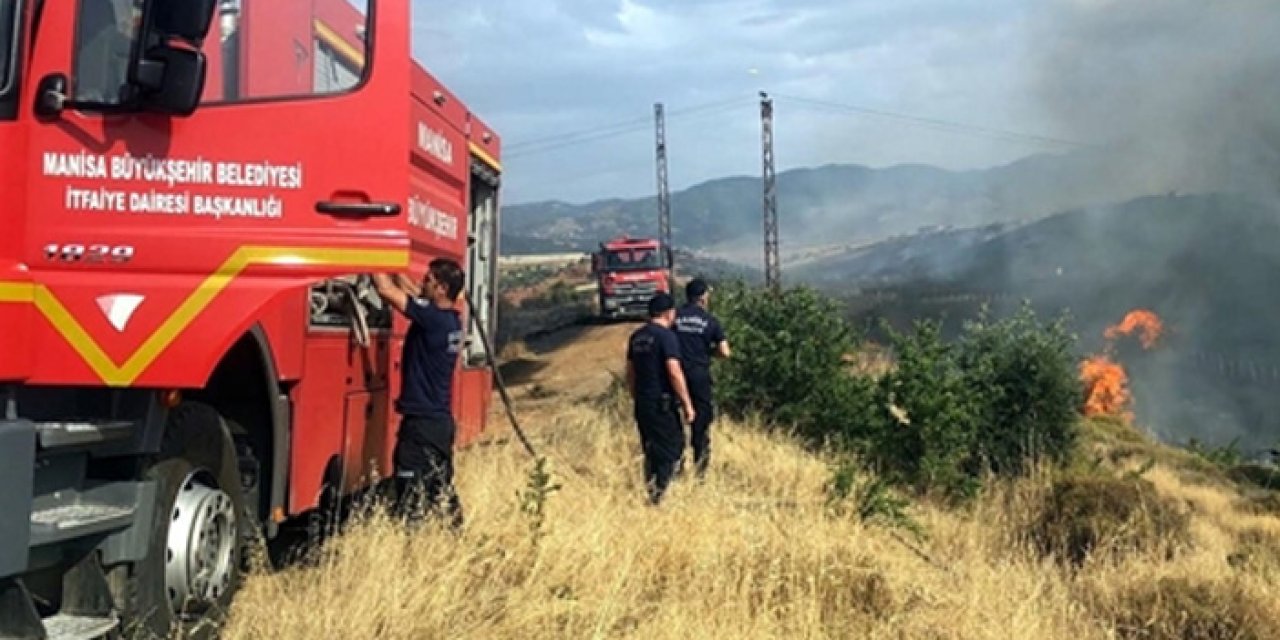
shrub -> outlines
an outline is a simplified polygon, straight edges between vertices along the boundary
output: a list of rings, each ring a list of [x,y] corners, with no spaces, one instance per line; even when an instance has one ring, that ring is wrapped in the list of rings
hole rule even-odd
[[[1265,596],[1255,593],[1236,580],[1214,581],[1176,577],[1165,577],[1153,582],[1138,582],[1112,596],[1090,598],[1089,605],[1103,617],[1113,621],[1118,638],[1150,640],[1237,640],[1271,638],[1275,637],[1274,625]]]
[[[1168,555],[1190,541],[1189,516],[1158,494],[1149,481],[1132,475],[1118,478],[1105,475],[1087,475],[1071,474],[1055,480],[1029,533],[1032,541],[1041,554],[1073,566],[1081,565],[1096,552],[1119,553],[1162,551]]]
[[[862,344],[834,301],[802,286],[778,294],[734,283],[721,287],[713,304],[735,349],[735,358],[717,364],[718,400],[727,414],[760,413],[770,422],[793,427],[810,442],[858,452],[884,476],[922,492],[937,489],[952,496],[970,496],[984,473],[1019,474],[1027,461],[1046,456],[1060,463],[1075,446],[1082,387],[1076,376],[1071,338],[1060,321],[1042,326],[1028,306],[1008,320],[991,321],[985,313],[967,325],[957,341],[945,342],[938,322],[919,322],[905,335],[886,328],[893,357],[891,367],[873,374],[849,364]]]
[[[1044,325],[1039,323],[1030,307],[1024,305],[1018,313],[1007,319],[992,322],[984,309],[978,320],[967,325],[959,345],[957,356],[971,394],[978,398],[979,454],[987,467],[998,473],[1019,474],[1027,461],[1044,456],[1056,462],[1063,462],[1071,452],[1078,437],[1078,407],[1084,391],[1078,378],[1072,353],[1073,339],[1065,327],[1065,317]]]
[[[804,287],[778,294],[732,282],[718,288],[712,305],[736,351],[732,359],[717,363],[717,399],[726,412],[738,416],[756,412],[769,417],[774,422],[794,427],[816,441],[862,431],[862,408],[866,406],[866,386],[844,374],[844,357],[857,348],[857,339],[833,302]]]
[[[877,388],[877,403],[884,407],[887,418],[880,421],[864,451],[880,472],[896,480],[913,486],[922,492],[936,487],[952,495],[969,495],[975,487],[973,462],[978,436],[978,419],[982,412],[979,396],[972,393],[963,371],[954,355],[954,347],[942,342],[939,324],[932,322],[917,323],[915,334],[903,335],[890,331],[890,339],[897,357],[896,368],[881,380]]]
[[[1061,320],[1042,326],[1027,306],[1007,320],[990,321],[984,312],[977,321],[967,324],[956,343],[944,343],[939,322],[917,322],[913,333],[904,335],[886,329],[897,357],[896,367],[878,384],[876,403],[893,409],[882,422],[871,421],[874,435],[865,452],[882,470],[923,491],[933,488],[955,497],[971,496],[987,472],[1008,476],[1021,474],[1029,463],[1044,457],[1058,464],[1067,460],[1078,438],[1078,407],[1083,389],[1075,375],[1072,341]]]
[[[1208,446],[1202,443],[1198,439],[1193,437],[1188,442],[1185,447],[1189,451],[1210,463],[1223,469],[1227,469],[1243,462],[1243,456],[1239,447],[1239,438],[1234,439],[1226,445],[1215,447]]]
[[[1269,465],[1250,463],[1242,463],[1228,469],[1227,476],[1238,484],[1274,491],[1280,491],[1280,468]]]
[[[861,478],[860,470],[850,460],[844,460],[834,466],[827,487],[827,506],[834,515],[856,517],[859,521],[870,524],[880,524],[893,528],[902,528],[919,538],[925,537],[925,529],[908,513],[909,501],[896,495],[882,477]]]

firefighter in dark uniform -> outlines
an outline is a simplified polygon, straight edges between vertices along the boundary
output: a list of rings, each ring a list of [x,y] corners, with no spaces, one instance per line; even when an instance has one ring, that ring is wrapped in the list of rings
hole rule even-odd
[[[730,348],[722,327],[717,318],[708,311],[710,288],[702,279],[693,279],[686,286],[686,304],[678,311],[675,323],[675,331],[681,345],[683,369],[696,415],[690,426],[690,445],[693,451],[693,461],[698,478],[704,477],[709,461],[710,445],[709,430],[714,417],[713,396],[713,383],[710,367],[712,356],[727,358],[731,355]]]
[[[415,527],[428,511],[443,506],[451,526],[458,529],[463,523],[462,507],[454,485],[453,448],[457,427],[452,412],[452,386],[456,363],[463,341],[463,334],[457,301],[464,285],[464,272],[454,260],[436,259],[431,262],[420,287],[404,277],[374,274],[378,294],[411,322],[403,344],[401,393],[396,402],[396,409],[402,416],[393,454],[397,498],[395,512]]]
[[[634,411],[644,456],[644,473],[650,502],[655,505],[660,502],[679,464],[684,448],[683,430],[679,412],[683,408],[685,418],[692,423],[696,416],[685,382],[681,365],[679,343],[671,328],[675,318],[675,302],[669,294],[659,293],[649,301],[649,321],[630,335],[627,351],[627,385],[634,402]]]

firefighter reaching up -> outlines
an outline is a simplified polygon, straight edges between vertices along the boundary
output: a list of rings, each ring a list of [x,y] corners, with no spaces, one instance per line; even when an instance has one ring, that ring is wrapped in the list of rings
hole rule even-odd
[[[627,385],[634,402],[634,416],[637,424],[644,457],[644,472],[650,503],[659,504],[675,472],[683,451],[684,439],[679,412],[682,407],[685,419],[692,423],[696,417],[695,408],[690,398],[682,369],[679,343],[671,328],[675,318],[675,303],[670,295],[661,292],[651,299],[648,306],[649,321],[630,335],[627,351]]]
[[[452,383],[463,334],[457,302],[465,281],[462,269],[454,260],[436,259],[431,262],[420,288],[406,278],[375,274],[374,279],[379,295],[409,319],[410,325],[403,345],[401,394],[395,405],[402,418],[393,455],[397,495],[397,513],[415,524],[422,519],[424,508],[434,508],[443,500],[453,527],[461,527],[463,519],[461,504],[453,483],[453,449],[456,433],[456,423],[451,409]]]

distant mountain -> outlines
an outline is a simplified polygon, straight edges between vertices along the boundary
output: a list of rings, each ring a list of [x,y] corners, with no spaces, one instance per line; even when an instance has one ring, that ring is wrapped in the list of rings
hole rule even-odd
[[[1031,219],[1071,208],[1096,205],[1162,191],[1149,184],[1136,184],[1116,170],[1116,160],[1102,153],[1081,151],[1063,155],[1041,155],[987,170],[955,172],[918,164],[876,169],[855,165],[833,165],[784,171],[778,175],[777,191],[782,251],[788,256],[831,244],[865,244],[916,231],[923,227],[952,228]],[[655,198],[601,200],[586,204],[547,202],[505,206],[503,213],[504,252],[539,252],[539,242],[552,243],[559,249],[589,249],[602,240],[619,234],[656,235],[657,229]],[[702,183],[672,194],[672,232],[678,247],[701,250],[752,264],[757,263],[761,234],[761,182],[756,177],[730,177]]]
[[[1169,196],[1140,197],[1120,204],[1072,210],[1022,224],[926,232],[892,239],[819,259],[783,272],[787,279],[846,288],[880,288],[928,283],[936,287],[1070,301],[1087,300],[1094,305],[1172,305],[1180,300],[1191,306],[1239,309],[1262,297],[1280,264],[1280,208],[1274,203],[1228,195]],[[1280,317],[1280,300],[1266,310]]]

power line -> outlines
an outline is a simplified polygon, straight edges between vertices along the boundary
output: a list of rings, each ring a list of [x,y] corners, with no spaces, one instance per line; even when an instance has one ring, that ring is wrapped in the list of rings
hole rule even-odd
[[[570,132],[565,132],[511,143],[505,146],[506,150],[512,151],[527,147],[536,147],[543,144],[562,141],[566,139],[594,135],[620,128],[629,129],[638,125],[648,125],[649,119],[645,117],[607,124]]]
[[[505,157],[508,159],[537,154],[566,147],[609,139],[643,131],[650,131],[652,126],[651,116],[643,118],[623,121],[582,130],[525,141],[506,146]],[[699,114],[705,115],[724,111],[741,106],[752,99],[744,97],[735,97],[668,111],[665,113],[668,119],[677,118]]]
[[[609,139],[643,131],[649,131],[652,125],[650,119],[646,118],[642,120],[631,121],[627,124],[622,123],[556,136],[548,136],[542,144],[527,143],[524,147],[506,153],[506,158],[511,158],[537,154],[566,147]],[[727,110],[738,106],[742,99],[738,99],[731,102],[710,103],[668,112],[669,117],[680,117],[700,113],[704,115]]]
[[[535,155],[568,147],[611,139],[633,134],[650,132],[652,124],[648,120],[627,128],[601,132],[590,136],[580,137],[569,137],[565,139],[536,146],[511,151],[504,154],[506,159],[512,159]]]
[[[920,116],[850,104],[778,94],[773,94],[778,98],[801,104],[835,111],[893,119],[938,129],[1008,140],[1024,141],[1033,143],[1084,148],[1094,146],[1087,143],[1046,136]]]
[[[618,128],[630,128],[640,124],[648,126],[651,121],[648,116],[644,116],[607,124],[599,125],[582,130],[553,134],[539,138],[517,141],[504,145],[507,150],[528,146],[535,146],[542,143],[559,141],[567,138],[593,134]],[[695,112],[727,104],[741,102],[749,99],[745,97],[732,97],[690,106],[668,112],[668,115],[678,115]]]

